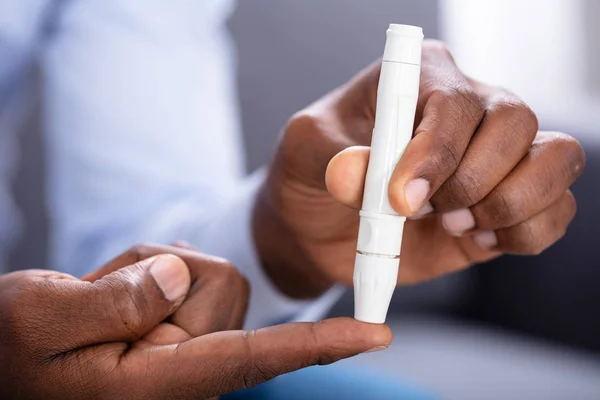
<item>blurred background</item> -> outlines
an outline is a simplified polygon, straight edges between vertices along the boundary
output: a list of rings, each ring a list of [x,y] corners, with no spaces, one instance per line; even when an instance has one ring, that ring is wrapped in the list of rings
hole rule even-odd
[[[400,289],[395,296],[391,319],[396,338],[389,351],[362,356],[346,362],[368,366],[385,374],[407,378],[450,399],[600,399],[600,262],[594,252],[600,243],[600,212],[597,206],[600,182],[600,39],[600,1],[596,0],[411,0],[248,0],[240,2],[229,24],[238,49],[238,79],[249,172],[266,162],[282,126],[291,114],[343,82],[382,54],[386,27],[393,22],[423,26],[426,36],[446,40],[459,66],[472,77],[509,88],[527,101],[538,114],[542,128],[568,131],[581,141],[587,153],[587,168],[574,189],[580,210],[565,239],[539,257],[506,257],[471,270],[416,287]],[[11,264],[27,269],[47,264],[45,251],[30,252],[31,247],[46,249],[47,220],[43,206],[42,154],[37,119],[34,112],[20,135],[24,152],[14,189],[19,204],[24,208],[25,236],[13,254]],[[341,300],[331,314],[350,315],[353,307],[350,294]]]

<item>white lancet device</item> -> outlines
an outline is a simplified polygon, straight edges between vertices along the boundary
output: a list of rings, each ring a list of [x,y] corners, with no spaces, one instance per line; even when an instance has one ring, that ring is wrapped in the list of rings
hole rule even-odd
[[[397,280],[400,260],[400,253],[405,217],[398,215],[388,201],[388,187],[392,173],[412,137],[419,89],[421,56],[423,33],[420,27],[392,24],[388,28],[378,87],[374,130],[372,137],[370,157],[366,177],[363,202],[360,214],[360,222],[353,282],[355,299],[355,319],[371,323],[384,323]]]

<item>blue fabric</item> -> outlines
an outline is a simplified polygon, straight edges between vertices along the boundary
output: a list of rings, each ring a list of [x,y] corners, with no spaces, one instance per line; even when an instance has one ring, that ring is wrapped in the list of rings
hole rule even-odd
[[[338,399],[349,400],[435,400],[439,397],[410,383],[379,374],[372,371],[335,365],[312,367],[281,376],[259,386],[229,394],[221,397],[222,400],[332,400]]]
[[[52,268],[80,276],[113,258],[135,243],[146,242],[168,243],[184,240],[206,253],[229,259],[252,283],[251,306],[246,317],[246,328],[253,329],[272,324],[273,320],[318,320],[340,296],[343,288],[336,288],[315,301],[298,301],[281,294],[265,273],[256,252],[251,228],[252,210],[256,194],[264,178],[262,174],[246,179],[235,73],[235,56],[226,22],[236,3],[232,0],[173,1],[155,0],[131,1],[113,0],[0,0],[0,274],[9,250],[10,241],[21,226],[10,188],[17,161],[17,139],[13,133],[20,130],[21,116],[28,115],[32,102],[19,101],[30,81],[26,66],[35,60],[41,72],[43,122],[49,215],[52,221],[50,236]]]

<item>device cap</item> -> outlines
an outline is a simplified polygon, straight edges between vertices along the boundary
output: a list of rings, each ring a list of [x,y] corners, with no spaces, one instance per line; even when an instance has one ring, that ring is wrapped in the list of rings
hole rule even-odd
[[[387,36],[383,58],[383,61],[386,61],[421,65],[421,54],[422,42],[424,37],[423,32],[421,27],[407,25],[391,24],[386,32]]]
[[[359,253],[357,253],[356,257],[353,281],[354,287],[355,309],[355,319],[364,322],[379,324],[385,323],[388,310],[397,281],[399,265],[399,258],[391,258]]]

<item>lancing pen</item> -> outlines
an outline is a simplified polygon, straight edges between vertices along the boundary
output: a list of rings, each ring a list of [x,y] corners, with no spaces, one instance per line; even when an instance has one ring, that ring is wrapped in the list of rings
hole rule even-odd
[[[395,167],[405,150],[412,137],[419,89],[421,54],[423,35],[422,28],[414,26],[391,24],[388,29],[378,88],[375,121],[361,211],[353,282],[355,299],[355,319],[371,323],[384,323],[397,281],[404,223],[406,218],[400,215],[391,207],[388,197],[388,186]]]

